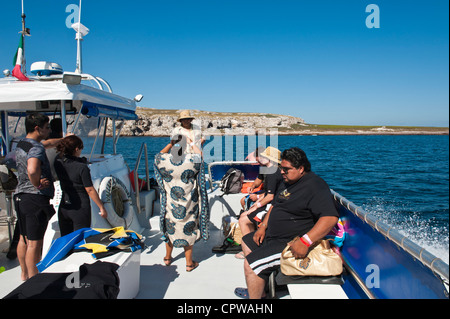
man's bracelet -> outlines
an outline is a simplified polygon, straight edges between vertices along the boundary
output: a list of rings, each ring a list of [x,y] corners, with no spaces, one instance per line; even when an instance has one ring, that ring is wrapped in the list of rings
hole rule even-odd
[[[300,241],[306,246],[309,247],[312,245],[310,244],[302,237],[300,237]]]

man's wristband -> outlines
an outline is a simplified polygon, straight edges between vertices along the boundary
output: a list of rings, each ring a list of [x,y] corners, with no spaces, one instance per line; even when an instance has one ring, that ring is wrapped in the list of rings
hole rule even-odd
[[[312,241],[307,234],[305,234],[301,237],[310,245],[314,244],[313,243]]]
[[[258,208],[261,208],[261,204],[262,203],[258,202],[256,204]]]

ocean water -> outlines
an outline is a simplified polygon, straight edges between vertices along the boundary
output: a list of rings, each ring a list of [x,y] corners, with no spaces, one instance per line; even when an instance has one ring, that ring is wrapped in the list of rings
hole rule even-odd
[[[326,181],[332,189],[393,227],[446,262],[449,263],[449,136],[284,136],[272,137],[266,136],[252,137],[211,137],[205,144],[204,149],[210,151],[205,156],[206,161],[217,160],[243,159],[248,153],[253,151],[256,145],[275,146],[282,150],[292,147],[300,147],[305,151],[312,165],[312,170]],[[152,162],[155,154],[161,150],[170,140],[166,137],[120,137],[117,149],[123,154],[129,166],[133,170],[141,144],[145,142],[148,147],[151,174],[153,173]],[[145,166],[142,161],[138,173],[143,176]],[[105,151],[110,152],[112,148],[107,143]]]

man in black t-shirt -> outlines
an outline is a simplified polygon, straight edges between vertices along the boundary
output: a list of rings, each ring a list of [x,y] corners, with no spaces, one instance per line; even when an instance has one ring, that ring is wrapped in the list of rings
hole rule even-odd
[[[244,236],[242,246],[246,259],[244,263],[244,270],[248,289],[238,288],[234,291],[238,296],[256,299],[263,297],[265,285],[271,272],[279,267],[282,249],[290,242],[292,254],[297,258],[302,258],[307,255],[309,246],[314,242],[321,239],[327,235],[338,221],[338,214],[328,186],[325,181],[311,171],[311,166],[304,152],[298,148],[292,148],[282,152],[280,170],[287,187],[274,199],[272,207],[265,217],[257,231]],[[300,239],[291,243],[292,239],[300,235]]]

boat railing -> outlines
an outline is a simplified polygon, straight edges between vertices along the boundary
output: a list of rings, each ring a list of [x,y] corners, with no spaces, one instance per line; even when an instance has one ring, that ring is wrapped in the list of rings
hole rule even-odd
[[[449,280],[449,265],[442,260],[431,253],[424,248],[416,244],[396,230],[371,214],[367,212],[333,190],[331,190],[335,200],[345,207],[356,216],[371,226],[404,250],[443,279],[448,286]]]
[[[210,188],[213,189],[213,187],[219,184],[221,179],[225,174],[229,168],[233,167],[241,170],[244,174],[244,181],[252,181],[256,179],[259,173],[259,163],[255,161],[221,161],[217,162],[213,162],[208,165],[208,175]]]
[[[134,186],[136,197],[136,204],[138,212],[139,213],[141,212],[140,197],[140,189],[139,184],[138,171],[141,159],[143,154],[145,155],[145,164],[146,180],[146,184],[147,190],[150,190],[149,170],[148,161],[148,157],[147,146],[145,142],[141,145],[139,152],[136,162],[135,167],[133,172],[134,176]]]

